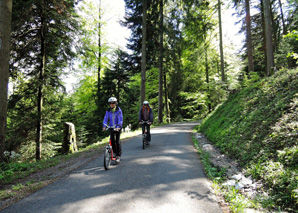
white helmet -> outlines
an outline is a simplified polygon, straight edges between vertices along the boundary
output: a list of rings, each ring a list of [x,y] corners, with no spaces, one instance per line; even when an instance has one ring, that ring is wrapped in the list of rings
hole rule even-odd
[[[108,100],[109,104],[111,102],[117,102],[117,99],[114,97],[110,97]]]
[[[149,105],[149,102],[148,101],[144,101],[143,104],[145,105]]]

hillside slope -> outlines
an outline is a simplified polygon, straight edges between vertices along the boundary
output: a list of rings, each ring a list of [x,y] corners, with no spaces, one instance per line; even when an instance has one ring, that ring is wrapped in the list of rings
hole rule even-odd
[[[270,198],[273,203],[272,208],[280,208],[292,211],[298,210],[298,69],[294,70],[283,70],[268,78],[260,80],[255,75],[242,90],[230,95],[227,101],[221,105],[203,121],[198,130],[203,133],[224,153],[236,160],[246,171],[247,175],[252,175],[254,179],[262,180],[266,187],[268,187]]]

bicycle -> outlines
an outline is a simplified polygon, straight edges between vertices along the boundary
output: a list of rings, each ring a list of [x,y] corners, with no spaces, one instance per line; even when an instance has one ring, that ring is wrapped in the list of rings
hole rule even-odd
[[[111,135],[109,139],[109,143],[106,147],[104,155],[104,166],[105,170],[108,170],[111,164],[111,161],[115,161],[118,164],[116,161],[116,157],[113,155],[113,151],[111,139]],[[106,132],[109,129],[114,129],[114,131],[116,131],[114,127],[116,126],[110,127],[106,126]]]
[[[151,145],[148,143],[147,134],[147,130],[148,129],[144,128],[144,133],[142,135],[142,141],[143,149],[145,149],[146,145]],[[151,122],[148,121],[142,121],[142,124],[146,124],[145,123],[149,125],[151,125],[149,123]]]

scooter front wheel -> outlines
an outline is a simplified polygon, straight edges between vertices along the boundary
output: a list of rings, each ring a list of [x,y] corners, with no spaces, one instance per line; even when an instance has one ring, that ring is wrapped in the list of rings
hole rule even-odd
[[[104,166],[105,170],[108,170],[110,166],[111,162],[111,153],[109,149],[106,149],[104,155]]]

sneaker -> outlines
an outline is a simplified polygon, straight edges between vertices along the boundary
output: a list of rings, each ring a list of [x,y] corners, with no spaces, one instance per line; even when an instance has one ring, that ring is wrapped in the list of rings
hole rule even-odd
[[[116,156],[116,163],[120,163],[120,156]]]

